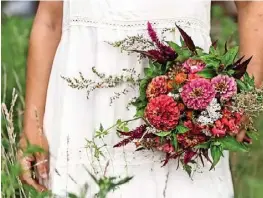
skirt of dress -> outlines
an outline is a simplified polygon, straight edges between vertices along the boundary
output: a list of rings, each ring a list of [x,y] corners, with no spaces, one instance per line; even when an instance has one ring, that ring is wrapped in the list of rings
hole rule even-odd
[[[137,90],[131,89],[129,93],[122,95],[110,105],[110,98],[116,92],[122,91],[126,84],[117,88],[97,89],[90,94],[88,100],[86,91],[72,88],[62,77],[79,77],[80,71],[86,79],[100,81],[92,71],[93,66],[99,72],[108,75],[119,75],[124,68],[135,68],[137,73],[142,73],[146,60],[139,62],[135,54],[129,55],[106,43],[117,41],[132,35],[145,34],[145,30],[114,30],[107,28],[76,26],[71,26],[63,31],[62,38],[55,56],[49,83],[44,121],[44,129],[49,142],[50,150],[50,177],[48,186],[53,192],[61,197],[67,197],[70,192],[79,194],[85,183],[89,185],[87,197],[92,197],[98,190],[97,186],[88,174],[87,169],[98,177],[103,175],[105,170],[107,176],[135,176],[130,182],[110,193],[108,197],[121,198],[159,198],[163,197],[172,198],[209,198],[233,198],[233,188],[227,152],[215,170],[209,171],[210,164],[206,162],[205,167],[200,166],[191,180],[181,167],[177,168],[177,162],[170,162],[166,167],[161,167],[162,154],[149,151],[142,151],[134,152],[134,146],[114,149],[112,147],[119,139],[114,131],[96,144],[105,146],[103,152],[106,158],[101,158],[99,162],[87,145],[100,126],[100,122],[106,128],[113,125],[117,119],[130,119],[134,117],[135,109],[126,110],[126,106],[129,100],[137,94]],[[211,39],[200,31],[189,28],[184,28],[193,39],[196,45],[208,50]],[[166,39],[179,43],[180,39],[178,31],[166,32]],[[162,30],[160,28],[157,33],[161,34]]]

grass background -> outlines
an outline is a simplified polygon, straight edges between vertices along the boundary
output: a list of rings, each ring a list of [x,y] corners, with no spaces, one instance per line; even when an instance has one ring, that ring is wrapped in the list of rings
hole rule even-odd
[[[1,82],[1,97],[2,103],[5,103],[9,109],[10,107],[13,88],[15,88],[18,94],[18,98],[15,107],[14,105],[13,131],[14,135],[18,134],[22,129],[22,118],[24,106],[25,74],[25,69],[29,35],[32,24],[32,19],[28,18],[18,18],[14,17],[8,18],[2,18],[2,38],[1,36],[2,44],[2,65]],[[261,136],[259,141],[253,144],[251,152],[247,154],[232,154],[231,159],[231,164],[236,194],[235,198],[263,198],[263,138]],[[214,6],[212,9],[212,28],[211,35],[213,40],[219,38],[218,43],[219,48],[224,49],[225,40],[230,45],[237,45],[238,37],[237,25],[234,19],[226,16],[222,8],[218,6]],[[32,190],[21,186],[15,174],[18,172],[15,161],[11,162],[3,156],[6,154],[2,152],[2,182],[2,197],[43,197]],[[10,138],[7,134],[9,123],[2,117],[2,150],[4,149],[9,153],[12,146],[10,146]],[[263,129],[263,119],[261,117],[257,124],[263,133]]]

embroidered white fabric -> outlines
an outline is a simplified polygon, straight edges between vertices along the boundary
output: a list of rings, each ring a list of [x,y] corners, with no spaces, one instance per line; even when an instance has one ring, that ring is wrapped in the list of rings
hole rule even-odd
[[[148,20],[132,21],[117,21],[95,20],[87,17],[79,16],[75,16],[68,19],[70,20],[65,21],[63,25],[63,29],[66,30],[70,28],[70,26],[85,26],[89,27],[106,28],[121,30],[146,30],[147,28],[146,23],[147,25]],[[151,24],[157,29],[175,29],[175,24],[183,28],[192,28],[197,29],[202,32],[208,36],[209,36],[209,31],[210,29],[208,25],[201,21],[197,19],[191,18],[174,18],[172,19],[161,19],[151,20]]]
[[[93,92],[87,101],[85,90],[72,89],[61,77],[78,77],[81,71],[85,78],[93,79],[97,78],[91,71],[93,67],[107,75],[115,75],[121,73],[123,68],[134,68],[138,74],[143,74],[143,68],[147,63],[147,59],[138,63],[136,54],[130,55],[106,43],[122,40],[128,36],[147,35],[146,24],[150,20],[159,35],[163,33],[167,40],[171,40],[180,43],[180,35],[175,27],[175,23],[183,28],[192,38],[195,44],[207,51],[211,43],[209,34],[210,28],[210,1],[179,0],[70,0],[64,2],[63,20],[63,31],[61,40],[56,53],[49,82],[44,119],[44,128],[50,147],[50,178],[48,186],[53,192],[61,197],[68,197],[68,192],[78,193],[81,185],[88,182],[90,186],[87,197],[91,197],[98,189],[83,166],[98,176],[103,175],[106,166],[106,176],[135,176],[131,181],[110,194],[108,197],[143,198],[170,198],[174,197],[187,198],[228,198],[233,197],[233,190],[227,151],[215,170],[209,171],[210,165],[208,161],[203,168],[199,163],[200,168],[196,171],[191,180],[180,165],[177,171],[177,161],[171,161],[166,167],[161,167],[161,160],[165,157],[161,153],[149,151],[134,151],[134,146],[113,149],[112,146],[121,140],[114,131],[103,140],[108,149],[102,151],[105,156],[99,162],[90,155],[89,150],[85,149],[86,140],[92,140],[95,130],[99,128],[101,122],[105,128],[113,125],[117,119],[131,119],[134,115],[136,109],[126,110],[127,101],[138,93],[134,90],[116,100],[110,107],[110,98],[114,92],[118,92],[127,86],[126,85],[109,89],[99,89]],[[138,122],[129,127],[133,128],[141,123]],[[164,31],[168,28],[176,31]]]

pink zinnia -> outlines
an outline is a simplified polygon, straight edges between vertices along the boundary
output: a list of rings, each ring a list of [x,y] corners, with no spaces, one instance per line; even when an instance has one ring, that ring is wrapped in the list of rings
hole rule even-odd
[[[146,91],[146,95],[148,99],[149,100],[156,97],[160,95],[166,94],[168,91],[167,76],[160,76],[153,78],[151,82],[149,83],[147,88]]]
[[[221,75],[214,77],[211,81],[211,82],[217,94],[220,98],[224,100],[228,100],[232,97],[237,93],[237,85],[235,79],[226,75]]]
[[[208,80],[200,78],[199,79],[195,79],[189,82],[183,86],[181,94],[182,99],[185,105],[189,108],[196,110],[201,110],[206,108],[215,96],[215,91],[209,80]]]
[[[186,71],[187,72],[191,74],[197,73],[198,72],[204,69],[205,65],[205,63],[204,62],[200,60],[195,60],[190,58],[183,63],[183,67]]]
[[[178,123],[180,112],[178,107],[177,104],[172,97],[166,95],[162,95],[152,99],[148,104],[145,110],[145,116],[152,126],[159,130],[165,131],[169,131],[175,128],[175,127]]]

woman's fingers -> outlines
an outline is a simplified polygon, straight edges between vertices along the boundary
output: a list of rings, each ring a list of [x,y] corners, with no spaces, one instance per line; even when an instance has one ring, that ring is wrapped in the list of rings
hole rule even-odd
[[[47,189],[45,186],[41,185],[35,180],[31,177],[28,177],[28,175],[23,176],[22,174],[22,178],[21,178],[23,182],[31,186],[39,192],[43,192],[48,190]]]
[[[48,179],[49,170],[49,166],[48,159],[49,161],[48,157],[49,158],[47,153],[36,153],[35,156],[36,160],[36,164],[33,166],[36,166],[36,169],[40,178],[46,180]]]
[[[242,126],[239,132],[236,137],[237,141],[242,142],[243,142],[245,137],[246,137],[246,130],[244,126],[247,124],[248,124],[249,121],[247,117],[245,116],[243,116],[241,120],[241,121],[243,128]]]
[[[37,191],[42,192],[47,190],[46,187],[39,184],[32,178],[32,164],[35,159],[32,155],[24,156],[23,151],[18,149],[17,158],[21,166],[22,170],[22,175],[21,173],[20,178],[22,182],[27,184],[31,186],[37,190]]]
[[[243,140],[246,134],[246,130],[245,129],[241,129],[243,130],[240,130],[236,137],[237,141],[242,142],[243,142]]]

